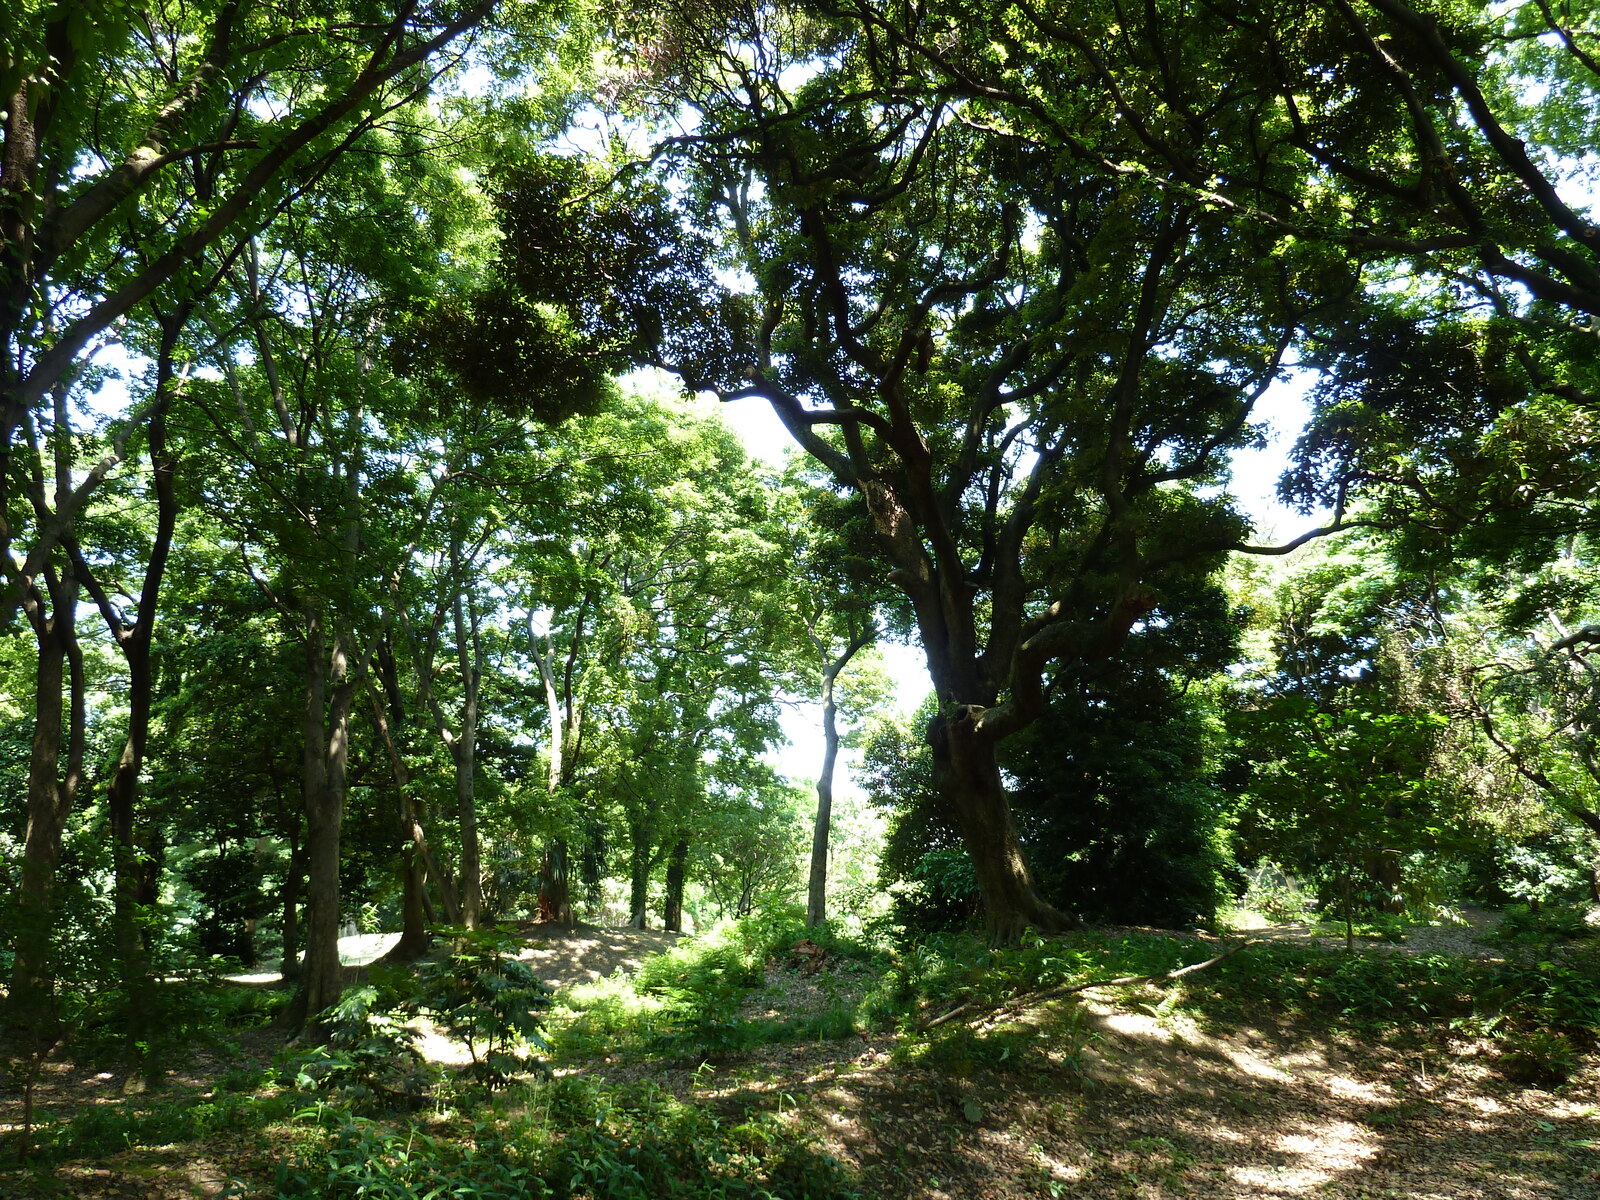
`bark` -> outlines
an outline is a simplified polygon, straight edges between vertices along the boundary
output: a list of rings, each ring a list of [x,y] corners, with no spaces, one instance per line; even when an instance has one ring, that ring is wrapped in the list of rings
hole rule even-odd
[[[426,892],[426,841],[410,788],[409,773],[396,745],[381,700],[374,694],[372,701],[374,721],[390,759],[391,768],[399,798],[399,820],[402,843],[402,930],[400,939],[383,958],[388,962],[409,962],[421,957],[431,947],[431,937],[427,931],[428,911]]]
[[[299,913],[306,865],[305,851],[297,830],[291,838],[290,857],[286,872],[282,899],[283,907],[283,955],[280,974],[285,981],[299,980],[301,972],[300,954],[301,944]]]
[[[452,877],[441,865],[427,840],[423,824],[424,810],[410,786],[409,774],[393,732],[395,727],[403,727],[403,710],[400,697],[397,665],[386,641],[377,648],[383,687],[393,722],[383,708],[383,703],[375,697],[373,702],[376,725],[390,759],[392,771],[402,798],[400,815],[402,839],[407,849],[407,877],[422,885],[420,903],[427,919],[432,920],[432,905],[426,891],[426,882],[431,878],[437,891],[446,924],[461,924],[460,904]]]
[[[642,930],[648,928],[647,908],[651,870],[653,865],[648,838],[635,831],[633,835],[630,857],[630,925],[634,928]]]
[[[540,639],[534,610],[530,609],[527,616],[530,647],[543,687],[549,736],[547,772],[547,792],[552,800],[559,796],[566,782],[568,766],[568,749],[575,739],[566,736],[576,726],[576,715],[569,690],[564,702],[558,689],[554,661],[554,648],[548,636]],[[569,847],[564,836],[550,841],[543,856],[538,902],[541,921],[571,926],[574,917],[571,900]],[[567,664],[569,679],[582,628],[580,616]]]
[[[566,839],[557,837],[546,847],[541,866],[541,879],[538,899],[540,919],[546,922],[564,925],[572,925],[574,918],[570,897],[570,855]]]
[[[993,741],[982,734],[969,713],[959,713],[952,719],[936,718],[930,731],[936,782],[956,819],[973,864],[984,905],[986,932],[992,944],[1013,944],[1029,926],[1047,933],[1075,927],[1077,922],[1042,899],[1023,852],[1005,791]]]
[[[108,592],[85,561],[75,539],[67,540],[76,571],[90,592],[129,670],[127,735],[108,788],[107,801],[114,851],[114,940],[128,1011],[125,1041],[132,1070],[150,1082],[158,1075],[147,1051],[152,1039],[148,1019],[154,1011],[153,985],[140,916],[153,889],[149,877],[153,863],[140,843],[136,820],[136,801],[149,733],[154,679],[152,648],[157,606],[174,535],[178,507],[175,489],[175,461],[167,451],[167,416],[180,379],[175,381],[173,355],[190,313],[187,305],[159,317],[162,331],[148,440],[158,518],[134,618],[130,625],[113,603]]]
[[[346,790],[350,713],[359,685],[360,666],[350,661],[347,633],[336,633],[331,649],[326,645],[322,615],[313,604],[303,608],[305,635],[305,708],[303,716],[303,796],[306,818],[306,853],[307,871],[305,952],[298,993],[286,1019],[297,1032],[315,1024],[317,1016],[338,1001],[343,983],[338,956],[340,837]]]
[[[687,838],[679,838],[675,844],[668,860],[666,879],[666,893],[664,911],[664,927],[667,931],[681,933],[683,929],[683,897],[686,880],[689,844]]]
[[[49,1041],[54,980],[51,950],[54,930],[54,893],[63,832],[82,782],[86,717],[82,658],[75,627],[77,585],[71,578],[57,580],[52,572],[46,577],[51,610],[47,615],[45,597],[35,586],[24,595],[24,607],[36,634],[35,715],[27,787],[27,814],[23,859],[16,893],[14,958],[4,1021],[8,1032],[21,1034],[36,1045]]]
[[[483,915],[481,852],[475,805],[475,752],[479,713],[479,700],[483,655],[480,632],[480,620],[475,603],[457,594],[453,608],[458,660],[464,691],[460,730],[451,747],[455,762],[457,814],[461,837],[460,880],[461,921],[467,928],[477,928]],[[452,543],[452,564],[460,580],[459,543]]]
[[[806,921],[807,926],[818,926],[827,919],[826,890],[833,792],[833,779],[839,746],[837,723],[837,706],[834,699],[834,676],[831,671],[824,676],[823,707],[824,757],[816,788],[818,801],[815,819],[808,883],[808,901]]]

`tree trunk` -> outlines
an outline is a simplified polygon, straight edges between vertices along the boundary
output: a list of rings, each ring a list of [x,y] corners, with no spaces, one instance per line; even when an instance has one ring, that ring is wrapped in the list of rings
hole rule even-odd
[[[876,626],[869,622],[863,629],[857,631],[841,654],[829,662],[826,649],[814,626],[810,628],[812,642],[825,662],[821,691],[823,706],[824,756],[816,787],[818,797],[808,883],[807,926],[817,926],[827,919],[826,895],[834,776],[839,747],[835,687],[838,676],[858,652],[868,644],[876,634]]]
[[[630,926],[642,930],[647,928],[647,908],[651,868],[650,845],[636,835],[632,840],[630,856]]]
[[[286,872],[282,899],[283,907],[283,954],[280,973],[285,981],[297,981],[302,970],[299,955],[301,948],[299,913],[303,881],[306,864],[304,848],[297,829],[291,838],[290,857]]]
[[[481,853],[475,806],[475,755],[483,656],[478,609],[470,596],[465,599],[457,592],[452,608],[458,665],[463,689],[462,712],[459,733],[450,746],[455,764],[457,812],[461,842],[459,881],[462,925],[475,929],[481,920],[483,907]],[[458,533],[452,529],[450,551],[453,579],[463,581],[463,567]]]
[[[147,1024],[154,1012],[154,989],[141,917],[152,889],[149,878],[153,864],[138,839],[136,801],[149,733],[154,681],[152,646],[158,601],[173,541],[178,510],[175,483],[176,462],[167,451],[167,414],[181,381],[174,382],[174,350],[189,317],[189,306],[181,304],[175,312],[158,315],[162,332],[157,362],[157,381],[147,436],[157,513],[156,526],[133,621],[129,625],[82,556],[74,537],[66,539],[76,570],[89,589],[129,670],[129,718],[125,743],[108,788],[107,801],[114,853],[113,930],[120,975],[129,1010],[125,1038],[131,1070],[129,1081],[154,1082],[161,1073],[149,1057],[152,1030]]]
[[[833,791],[833,780],[839,745],[837,725],[837,707],[834,696],[835,677],[840,663],[825,672],[823,682],[823,729],[825,742],[822,768],[816,784],[817,802],[808,884],[807,926],[816,926],[827,920],[826,891]]]
[[[390,759],[391,769],[399,797],[399,821],[402,840],[402,930],[400,940],[383,956],[386,962],[409,962],[421,957],[431,946],[431,937],[426,929],[428,923],[426,890],[427,856],[426,841],[410,786],[409,773],[396,745],[381,701],[375,694],[371,699],[375,724]]]
[[[992,944],[1012,944],[1031,926],[1047,933],[1076,927],[1077,922],[1042,899],[1023,852],[1005,791],[993,741],[975,729],[970,714],[959,712],[954,718],[936,717],[930,728],[935,780],[956,819],[973,864],[984,908],[986,933]]]
[[[45,615],[43,595],[31,588],[23,603],[36,634],[35,717],[27,786],[27,814],[23,859],[16,893],[14,958],[4,1020],[8,1031],[21,1034],[36,1045],[48,1039],[54,984],[54,966],[51,952],[54,929],[54,891],[64,829],[81,783],[85,713],[82,659],[75,628],[77,589],[75,582],[49,580],[53,614]],[[69,714],[63,728],[63,701]],[[67,760],[65,772],[61,771],[63,752]]]
[[[549,843],[543,856],[538,900],[540,919],[546,922],[570,926],[574,920],[570,896],[570,855],[566,839],[557,837]]]
[[[666,877],[666,893],[664,911],[664,927],[667,931],[681,933],[683,929],[683,898],[686,879],[689,844],[687,838],[681,838],[675,843],[668,861]]]
[[[567,744],[566,727],[574,718],[564,707],[557,686],[554,663],[554,649],[546,632],[546,646],[541,650],[536,612],[530,608],[527,619],[531,653],[539,673],[544,693],[549,740],[547,770],[547,792],[554,802],[565,785]],[[574,922],[571,901],[569,848],[565,837],[556,837],[548,844],[543,857],[538,903],[541,920],[569,926]]]
[[[130,729],[107,794],[114,857],[113,930],[120,977],[128,1007],[123,1040],[129,1057],[130,1081],[139,1078],[152,1083],[160,1075],[159,1067],[149,1060],[154,988],[141,931],[141,905],[145,868],[135,829],[135,802],[149,715],[151,685],[148,643],[138,648],[129,647],[127,659],[130,671]]]
[[[306,637],[306,702],[303,720],[303,782],[307,840],[306,947],[299,988],[287,1019],[296,1032],[315,1023],[317,1016],[338,1001],[343,984],[338,955],[340,834],[345,797],[351,705],[358,686],[343,632],[335,636],[331,654],[325,648],[321,614],[312,604],[303,609]]]

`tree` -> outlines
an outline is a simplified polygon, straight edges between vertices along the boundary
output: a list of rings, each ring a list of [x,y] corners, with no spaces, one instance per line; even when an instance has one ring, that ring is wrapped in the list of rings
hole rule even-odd
[[[740,27],[679,72],[678,93],[696,107],[696,131],[661,147],[692,180],[685,201],[695,232],[686,239],[665,233],[664,198],[636,188],[624,201],[586,194],[554,172],[520,181],[502,200],[510,277],[531,296],[564,301],[588,279],[633,280],[576,315],[594,332],[729,400],[764,399],[837,486],[863,496],[874,526],[878,573],[907,596],[941,707],[928,728],[937,773],[977,870],[991,937],[1008,941],[1029,924],[1058,929],[1072,920],[1039,897],[1006,797],[997,747],[1044,711],[1043,677],[1050,663],[1106,660],[1140,624],[1184,619],[1164,605],[1164,576],[1241,544],[1247,528],[1223,493],[1198,489],[1224,480],[1227,451],[1250,440],[1249,414],[1302,326],[1348,278],[1320,248],[1288,248],[1138,174],[1110,170],[1129,135],[1107,107],[1086,102],[1071,56],[1045,45],[1024,98],[973,88],[903,42],[957,16],[923,10],[827,23]],[[680,261],[690,246],[720,243],[728,269],[746,272],[755,294],[746,300]],[[532,246],[584,246],[575,268],[554,281]],[[632,229],[631,247],[667,239],[660,253],[619,249],[582,231]]]
[[[1236,681],[1228,724],[1238,747],[1239,786],[1248,798],[1239,818],[1239,835],[1246,858],[1273,857],[1316,879],[1341,906],[1348,927],[1357,908],[1398,913],[1423,895],[1410,874],[1418,852],[1438,853],[1458,839],[1464,783],[1440,768],[1451,718],[1449,698],[1453,665],[1442,629],[1438,590],[1429,579],[1398,571],[1377,543],[1352,539],[1291,562],[1292,571],[1261,604],[1256,618],[1268,624],[1271,643],[1264,660],[1249,664]]]
[[[0,180],[0,460],[9,460],[24,422],[58,386],[74,381],[98,340],[146,301],[168,290],[211,286],[190,279],[191,265],[213,251],[223,264],[394,111],[427,90],[446,64],[435,58],[495,11],[496,0],[422,9],[409,5],[375,13],[340,7],[305,25],[288,13],[249,12],[234,0],[133,11],[119,4],[29,0],[14,23],[17,36],[0,77],[5,110]],[[84,503],[122,455],[116,447],[64,492],[55,512],[35,524],[25,553],[15,561],[16,528],[0,524],[0,567],[6,574],[0,618],[7,620]]]
[[[827,919],[827,883],[835,772],[841,741],[839,727],[841,674],[879,637],[879,610],[887,600],[882,588],[875,586],[870,564],[870,528],[863,505],[852,506],[828,489],[812,484],[805,494],[805,512],[799,517],[795,534],[799,573],[797,594],[806,636],[814,652],[813,669],[818,673],[824,747],[816,785],[817,800],[807,881],[807,925],[816,926]],[[793,490],[800,484],[793,468],[786,483]]]

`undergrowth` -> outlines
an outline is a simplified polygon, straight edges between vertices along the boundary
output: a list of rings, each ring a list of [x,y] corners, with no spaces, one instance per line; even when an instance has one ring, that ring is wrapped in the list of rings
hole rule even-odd
[[[98,1105],[40,1127],[34,1149],[40,1166],[152,1147],[230,1139],[265,1148],[251,1175],[277,1199],[438,1196],[595,1198],[700,1197],[830,1200],[855,1195],[852,1175],[782,1114],[686,1102],[648,1083],[608,1084],[596,1059],[709,1060],[777,1042],[892,1033],[895,1062],[955,1078],[983,1071],[1028,1080],[1087,1080],[1099,1028],[1075,989],[1088,982],[1164,974],[1216,955],[1219,944],[1146,932],[1090,931],[998,949],[961,936],[854,939],[827,928],[805,929],[795,911],[780,911],[741,921],[649,961],[636,977],[567,990],[548,1008],[539,988],[519,972],[498,934],[460,941],[455,955],[402,987],[383,977],[345,996],[329,1047],[256,1074],[237,1068],[207,1092],[126,1105]],[[1582,942],[1505,961],[1272,944],[1255,946],[1180,978],[1092,993],[1164,1017],[1177,1014],[1220,1033],[1277,1021],[1401,1044],[1471,1041],[1493,1045],[1502,1074],[1518,1083],[1557,1087],[1577,1069],[1600,1037],[1600,948]],[[451,1077],[434,1069],[413,1081],[409,1036],[395,1018],[423,1010],[474,1043],[475,1066]],[[549,1079],[530,1069],[542,1026],[556,1064],[581,1063],[589,1072]],[[228,1024],[259,1003],[218,1006]]]
[[[649,1083],[614,1088],[572,1077],[528,1088],[525,1107],[510,1113],[482,1112],[471,1122],[453,1121],[436,1132],[399,1129],[332,1110],[316,1115],[322,1138],[279,1169],[274,1183],[276,1200],[336,1200],[346,1197],[398,1200],[429,1195],[472,1196],[481,1200],[564,1200],[576,1196],[600,1200],[651,1200],[680,1197],[713,1200],[847,1200],[856,1195],[842,1166],[789,1126],[767,1113],[727,1122],[711,1110],[674,1099]]]

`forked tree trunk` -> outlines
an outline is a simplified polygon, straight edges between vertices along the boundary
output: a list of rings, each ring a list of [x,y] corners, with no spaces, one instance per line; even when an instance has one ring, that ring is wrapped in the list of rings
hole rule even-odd
[[[986,934],[993,945],[1015,943],[1029,926],[1048,933],[1076,927],[1076,921],[1042,899],[1024,854],[1004,787],[993,741],[982,734],[964,713],[950,719],[940,716],[930,725],[935,781],[955,817],[972,861],[984,907]]]
[[[375,724],[390,759],[392,773],[399,796],[399,821],[402,840],[402,930],[400,939],[384,956],[385,962],[410,962],[426,954],[433,940],[428,932],[429,906],[426,891],[428,873],[432,866],[432,856],[428,848],[416,800],[411,789],[408,770],[396,744],[381,700],[374,694],[372,704]],[[459,913],[448,880],[440,878],[441,897],[447,912],[447,921],[453,924],[459,922]]]
[[[150,1056],[155,982],[151,975],[141,915],[153,892],[151,873],[159,874],[159,866],[140,843],[136,822],[136,801],[149,733],[154,681],[152,650],[157,606],[174,537],[178,508],[175,486],[176,463],[167,450],[167,416],[184,376],[174,377],[174,351],[189,317],[189,306],[181,305],[175,312],[159,315],[162,334],[158,355],[155,397],[149,420],[148,443],[157,513],[156,527],[132,624],[128,623],[79,551],[75,539],[66,539],[76,570],[91,593],[113,639],[127,664],[129,717],[126,738],[108,788],[107,800],[114,855],[113,927],[119,970],[129,1010],[124,1037],[130,1068],[129,1083],[156,1082],[161,1072]]]

